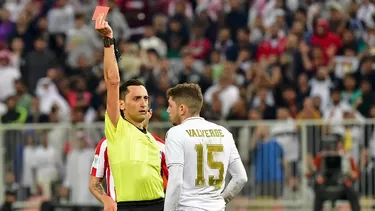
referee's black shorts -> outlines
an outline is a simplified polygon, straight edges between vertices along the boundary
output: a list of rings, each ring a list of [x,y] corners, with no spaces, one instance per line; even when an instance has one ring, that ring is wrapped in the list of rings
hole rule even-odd
[[[144,201],[126,202],[117,202],[118,211],[163,211],[164,205],[164,199],[162,198],[160,199],[152,200],[148,201]]]

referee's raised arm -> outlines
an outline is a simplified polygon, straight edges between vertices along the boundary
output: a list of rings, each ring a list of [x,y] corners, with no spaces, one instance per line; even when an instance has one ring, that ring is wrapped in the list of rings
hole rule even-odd
[[[106,98],[107,102],[106,109],[108,116],[112,123],[115,128],[120,117],[119,92],[120,80],[119,71],[115,54],[113,32],[107,21],[105,21],[104,14],[100,14],[96,20],[95,24],[95,28],[98,33],[103,37],[104,47],[104,77],[106,85],[107,91],[107,96]]]

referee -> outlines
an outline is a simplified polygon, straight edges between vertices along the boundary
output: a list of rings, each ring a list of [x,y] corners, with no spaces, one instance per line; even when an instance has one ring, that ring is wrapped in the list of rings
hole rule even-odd
[[[116,203],[109,197],[105,193],[104,189],[100,183],[96,184],[94,189],[95,195],[104,205],[104,211],[144,211],[163,211],[164,199],[163,180],[160,175],[161,169],[161,147],[153,137],[143,126],[143,122],[146,118],[148,113],[148,101],[149,99],[147,91],[141,82],[137,80],[130,80],[120,86],[120,80],[112,29],[104,19],[104,15],[100,14],[96,21],[95,26],[96,30],[102,35],[104,43],[104,74],[107,90],[107,111],[105,115],[105,133],[107,140],[107,149],[108,157],[114,180]]]

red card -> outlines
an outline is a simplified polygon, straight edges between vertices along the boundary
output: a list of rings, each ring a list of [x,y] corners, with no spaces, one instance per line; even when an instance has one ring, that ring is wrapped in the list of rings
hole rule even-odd
[[[107,15],[110,8],[105,6],[97,6],[93,15],[92,20],[96,20],[97,18],[100,14],[104,14],[104,19],[105,19]]]

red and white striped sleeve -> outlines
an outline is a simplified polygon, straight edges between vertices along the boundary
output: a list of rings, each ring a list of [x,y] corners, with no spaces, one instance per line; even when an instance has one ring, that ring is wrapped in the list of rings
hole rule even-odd
[[[165,191],[166,189],[166,188],[168,181],[169,174],[168,169],[166,164],[165,151],[165,141],[162,139],[156,136],[154,136],[155,139],[158,143],[161,148],[161,175],[163,180],[164,186]]]
[[[91,171],[90,175],[99,178],[103,178],[105,177],[106,169],[106,156],[105,156],[107,148],[107,142],[106,138],[103,138],[98,144],[95,151],[94,159],[92,164]]]

